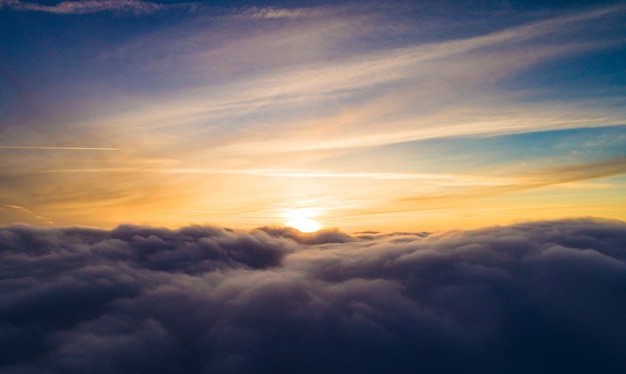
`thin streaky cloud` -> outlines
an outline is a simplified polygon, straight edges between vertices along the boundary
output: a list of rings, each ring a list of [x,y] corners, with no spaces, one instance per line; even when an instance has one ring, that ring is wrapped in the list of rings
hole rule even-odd
[[[24,207],[17,205],[8,204],[4,204],[0,206],[1,207],[7,208],[22,212],[27,213],[31,213],[32,215],[32,211]]]
[[[446,137],[471,136],[490,136],[517,134],[547,130],[558,130],[591,127],[605,127],[622,125],[626,120],[626,114],[617,113],[608,117],[604,111],[602,116],[594,117],[592,111],[582,111],[574,106],[564,105],[570,111],[555,110],[551,108],[528,105],[528,107],[517,107],[503,108],[501,118],[497,110],[492,111],[496,118],[479,119],[456,117],[456,113],[438,113],[431,117],[426,116],[412,120],[398,121],[390,121],[385,124],[387,128],[371,130],[351,137],[341,137],[330,133],[329,138],[322,140],[295,138],[280,138],[267,141],[241,141],[225,144],[221,148],[225,151],[238,155],[251,154],[266,154],[371,147],[404,142]],[[488,108],[466,108],[469,116]],[[541,110],[544,112],[530,111],[533,109]],[[515,118],[510,118],[513,113]]]
[[[581,181],[611,177],[621,175],[626,173],[626,157],[617,157],[593,162],[581,163],[550,168],[529,172],[519,176],[517,182],[505,185],[482,188],[465,192],[436,195],[415,196],[398,199],[397,202],[419,202],[439,200],[447,200],[453,198],[472,198],[487,197],[544,187],[567,184]]]
[[[138,0],[97,0],[63,1],[54,5],[46,5],[33,2],[26,2],[18,0],[0,0],[0,8],[6,7],[14,10],[23,11],[32,11],[59,14],[77,14],[75,15],[113,11],[129,12],[137,14],[147,14],[167,8],[180,7],[184,7],[197,10],[211,6],[200,2],[185,2],[168,4]],[[330,9],[318,8],[297,8],[293,9],[272,7],[246,7],[232,12],[232,16],[236,18],[253,19],[292,19],[318,17],[331,14]]]
[[[36,213],[29,209],[25,207],[19,205],[11,204],[2,204],[0,207],[0,212],[9,212],[16,213],[19,217],[24,218],[24,217],[33,219],[39,223],[43,223],[49,225],[55,223],[47,217]],[[21,219],[17,217],[18,221]]]
[[[456,206],[460,204],[468,205],[470,200],[485,198],[554,186],[566,186],[585,181],[622,175],[626,173],[626,157],[617,157],[598,161],[575,164],[537,170],[510,178],[508,183],[497,185],[466,189],[456,192],[452,191],[433,194],[428,193],[419,195],[407,196],[387,201],[380,205],[364,208],[348,209],[341,215],[345,218],[365,214],[372,215],[411,212],[418,210],[444,209]],[[600,187],[604,188],[610,187],[603,183]]]
[[[419,173],[392,173],[356,172],[335,172],[303,169],[297,170],[271,169],[239,169],[195,168],[154,168],[112,167],[110,168],[88,168],[66,169],[55,169],[42,171],[42,173],[144,173],[167,174],[211,174],[242,175],[283,178],[304,178],[343,179],[401,180],[417,180],[444,185],[502,185],[511,182],[506,178],[451,174]]]
[[[536,38],[555,33],[563,33],[565,28],[579,21],[591,21],[613,13],[617,13],[625,10],[626,6],[616,6],[578,14],[557,17],[477,37],[395,49],[367,54],[344,60],[337,61],[325,66],[318,66],[303,70],[299,68],[292,72],[281,72],[279,75],[263,79],[255,84],[261,97],[281,96],[301,92],[313,92],[325,94],[340,90],[352,90],[396,80],[405,79],[409,76],[420,74],[419,70],[412,68],[421,63],[448,58],[454,55],[460,55],[483,48],[495,47]],[[535,54],[525,51],[526,56],[530,56],[533,61]],[[568,52],[558,49],[555,53]],[[578,48],[577,43],[569,48]]]
[[[84,168],[44,170],[43,173],[144,173],[167,174],[235,174],[238,172],[218,169],[194,168],[153,168],[131,167],[113,167],[109,168]]]
[[[623,160],[585,163],[624,155],[623,142],[607,146],[619,131],[612,127],[626,124],[620,60],[626,40],[621,23],[626,5],[535,10],[505,9],[464,3],[449,10],[427,4],[389,6],[381,3],[277,6],[218,6],[215,2],[179,3],[157,0],[101,1],[0,0],[0,12],[10,19],[11,38],[7,39],[8,76],[15,87],[0,90],[6,114],[0,176],[1,203],[25,206],[63,224],[117,224],[119,220],[170,225],[205,218],[200,213],[190,218],[181,213],[204,207],[213,212],[211,220],[236,226],[254,220],[276,222],[282,210],[311,205],[327,209],[329,224],[344,227],[335,213],[357,209],[362,215],[344,224],[360,228],[435,226],[451,217],[489,215],[490,224],[505,218],[495,211],[512,213],[527,200],[538,206],[554,196],[574,207],[597,202],[596,208],[579,209],[576,213],[624,218],[624,213],[607,212],[606,205],[623,206]],[[408,212],[388,219],[369,218],[370,207]],[[7,224],[24,212],[2,206]],[[583,144],[584,133],[591,134],[596,145]],[[229,207],[251,211],[242,216],[228,211]],[[21,20],[34,26],[20,30]],[[87,147],[83,145],[115,145],[111,147]],[[193,3],[199,11],[186,11]]]
[[[38,150],[82,150],[105,151],[118,151],[122,150],[121,148],[103,147],[71,147],[49,146],[0,146],[0,149],[15,149]]]
[[[379,109],[384,113],[392,112],[407,101],[420,102],[425,91],[440,95],[467,90],[487,79],[493,80],[516,72],[538,62],[569,53],[575,53],[604,46],[570,42],[562,45],[532,49],[511,47],[517,43],[539,43],[542,36],[566,33],[565,29],[581,22],[595,21],[604,16],[615,14],[623,10],[623,5],[554,18],[478,37],[382,51],[310,66],[281,69],[277,72],[216,87],[195,89],[154,106],[141,108],[126,119],[154,128],[163,128],[185,125],[191,122],[202,123],[201,131],[206,131],[232,115],[253,114],[273,115],[273,111],[289,105],[331,100],[336,96],[408,79],[417,79],[423,90],[405,93],[396,102]],[[461,118],[448,118],[429,126],[430,118],[421,117],[392,122],[385,120],[384,131],[373,125],[368,131],[359,130],[360,137],[346,137],[332,130],[321,143],[311,139],[292,141],[288,133],[280,135],[273,140],[259,142],[254,137],[240,136],[232,143],[223,143],[226,148],[235,153],[287,151],[309,149],[346,148],[390,143],[404,139],[410,140],[442,136],[491,133],[517,133],[536,129],[585,127],[591,125],[606,126],[624,123],[624,114],[602,112],[601,116],[591,117],[588,111],[555,110],[559,113],[536,118],[537,112],[517,113],[514,117],[508,114],[491,122],[481,117],[480,123],[468,122]],[[466,81],[448,78],[444,81],[432,79],[432,69],[455,78],[457,74]],[[474,77],[460,73],[467,70],[467,63],[483,67]],[[483,57],[470,54],[484,48],[490,49],[496,47]],[[368,113],[370,124],[378,121],[377,114]],[[298,131],[299,123],[289,123],[291,131]],[[490,113],[495,111],[476,107],[475,112]],[[346,123],[351,126],[363,122],[359,120]],[[338,123],[323,117],[321,122]]]
[[[261,169],[256,170],[255,169],[235,171],[232,173],[255,175],[259,176],[297,178],[318,178],[341,179],[361,179],[384,180],[417,180],[444,185],[499,185],[507,183],[507,179],[503,178],[478,176],[454,174],[414,173],[393,173],[389,172],[385,173],[363,172],[335,172],[312,170],[301,170],[297,171]]]
[[[295,19],[311,17],[318,17],[331,14],[330,9],[320,8],[297,8],[293,9],[269,7],[250,7],[241,10],[241,11],[235,15],[238,17],[254,19]]]
[[[98,0],[76,1],[64,1],[54,5],[43,5],[38,3],[24,2],[17,0],[12,1],[10,0],[0,3],[0,7],[8,7],[15,10],[22,11],[34,11],[58,14],[83,14],[104,12],[111,11],[121,11],[141,14],[150,13],[163,8],[162,4],[137,0]]]

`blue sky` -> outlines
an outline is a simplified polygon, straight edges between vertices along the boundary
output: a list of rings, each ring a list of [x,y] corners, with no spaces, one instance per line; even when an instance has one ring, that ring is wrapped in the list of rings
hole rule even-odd
[[[202,222],[244,227],[283,223],[291,214],[317,220],[322,226],[349,229],[442,229],[471,227],[534,219],[591,216],[625,219],[626,79],[626,7],[618,2],[317,2],[237,2],[57,1],[39,2],[0,0],[0,224],[115,226],[123,222],[174,226]]]
[[[379,372],[488,373],[626,372],[626,21],[624,1],[186,1],[108,0],[62,1],[0,0],[0,331],[0,372],[5,373],[119,373]]]

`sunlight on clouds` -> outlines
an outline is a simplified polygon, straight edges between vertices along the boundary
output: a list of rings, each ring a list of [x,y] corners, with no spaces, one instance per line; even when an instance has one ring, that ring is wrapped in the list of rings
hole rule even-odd
[[[314,219],[319,215],[319,210],[312,208],[296,208],[292,209],[288,209],[283,212],[282,215],[284,219],[284,224],[305,233],[317,231],[322,227],[318,221]]]
[[[155,0],[0,0],[0,286],[0,373],[148,372],[432,372],[461,373],[626,372],[626,277],[626,4],[618,0],[592,1],[304,1],[280,2]]]

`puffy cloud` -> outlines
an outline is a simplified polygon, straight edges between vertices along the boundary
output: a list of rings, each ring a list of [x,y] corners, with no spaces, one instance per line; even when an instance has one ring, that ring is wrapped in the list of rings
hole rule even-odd
[[[125,225],[109,231],[81,228],[43,229],[21,226],[0,228],[0,347],[0,367],[5,373],[52,372],[189,372],[514,372],[620,372],[625,370],[626,302],[626,226],[625,222],[581,219],[527,223],[469,231],[438,233],[363,233],[353,236],[331,230],[306,235],[286,228],[264,228],[248,232],[205,226],[194,226],[173,230]]]

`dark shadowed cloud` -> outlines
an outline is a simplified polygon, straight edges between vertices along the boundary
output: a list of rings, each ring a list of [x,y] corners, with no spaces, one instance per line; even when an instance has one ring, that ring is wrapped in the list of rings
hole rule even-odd
[[[351,236],[332,229],[307,235],[282,227],[243,231],[194,225],[176,230],[125,225],[109,231],[81,228],[47,229],[18,226],[0,228],[0,370],[4,373],[186,373],[273,372],[324,373],[375,372],[412,373],[475,372],[508,373],[581,372],[614,373],[626,371],[626,242],[625,222],[582,219],[525,223],[512,226],[434,234],[418,233],[381,234],[373,232]]]

